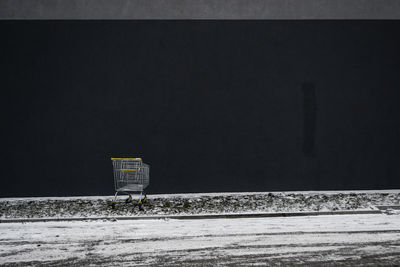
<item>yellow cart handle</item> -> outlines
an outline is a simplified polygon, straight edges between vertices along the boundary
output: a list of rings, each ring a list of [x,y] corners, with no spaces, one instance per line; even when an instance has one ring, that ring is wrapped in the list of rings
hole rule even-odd
[[[142,161],[142,159],[140,158],[112,158],[110,159],[114,161],[115,160],[129,160]]]
[[[136,172],[136,169],[122,169],[123,172]]]

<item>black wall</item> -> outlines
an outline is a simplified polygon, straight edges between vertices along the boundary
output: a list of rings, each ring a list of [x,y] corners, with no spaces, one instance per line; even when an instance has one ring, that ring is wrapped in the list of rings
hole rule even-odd
[[[400,21],[0,21],[1,115],[1,171],[0,196],[100,195],[113,193],[112,167],[110,157],[141,157],[151,165],[151,182],[147,192],[155,193],[229,191],[250,191],[400,188],[400,104]]]

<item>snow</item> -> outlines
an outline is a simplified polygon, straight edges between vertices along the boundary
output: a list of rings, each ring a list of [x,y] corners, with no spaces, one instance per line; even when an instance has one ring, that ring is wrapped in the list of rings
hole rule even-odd
[[[140,211],[136,201],[128,204],[124,204],[124,197],[120,197],[115,209],[111,209],[110,204],[113,196],[67,197],[29,198],[6,198],[0,199],[0,219],[39,218],[78,218],[83,217],[87,218],[102,217],[131,216],[174,215],[209,214],[267,213],[283,212],[337,211],[342,210],[348,211],[359,210],[377,210],[376,206],[386,206],[400,205],[400,190],[379,190],[375,191],[353,191],[291,192],[262,192],[220,193],[198,193],[192,194],[150,195],[144,204],[144,211]]]
[[[281,191],[259,192],[215,192],[205,193],[201,192],[197,193],[186,193],[164,194],[156,194],[146,195],[150,198],[174,198],[178,197],[185,198],[191,198],[207,196],[233,196],[254,195],[279,194],[289,195],[293,194],[314,195],[321,195],[344,194],[400,194],[400,189],[386,189],[384,190],[337,190],[315,191]],[[20,200],[27,201],[34,201],[57,200],[88,200],[107,199],[111,199],[114,197],[108,195],[104,196],[74,196],[52,197],[16,197],[0,198],[0,202],[3,201],[16,201]]]
[[[400,264],[400,215],[369,214],[371,215],[341,215],[296,217],[184,220],[155,220],[89,221],[30,223],[0,223],[0,265],[19,264],[35,265],[41,263],[60,265],[103,265],[107,266],[164,265],[216,265],[237,264],[256,265],[262,263],[277,264],[302,263],[323,263],[335,261],[339,264],[341,260],[347,262],[372,264],[376,260],[383,264]]]
[[[309,264],[320,265],[330,264],[339,265],[400,265],[400,211],[395,207],[400,205],[400,190],[381,190],[375,191],[279,192],[205,193],[161,195],[150,195],[144,206],[144,211],[139,210],[136,202],[125,204],[122,196],[114,210],[110,206],[111,196],[24,198],[8,198],[0,199],[0,219],[31,218],[56,218],[85,217],[86,221],[74,221],[15,223],[0,223],[0,265],[38,265],[47,264],[57,266],[83,265],[102,266],[141,266],[145,265],[162,266],[175,266],[276,265]],[[379,208],[384,210],[383,214],[309,216],[297,217],[246,218],[182,220],[168,219],[151,219],[151,216],[168,215],[213,214],[240,214],[315,211],[348,211],[375,210]],[[147,220],[90,220],[90,218],[103,217],[112,218],[118,216],[147,216]]]

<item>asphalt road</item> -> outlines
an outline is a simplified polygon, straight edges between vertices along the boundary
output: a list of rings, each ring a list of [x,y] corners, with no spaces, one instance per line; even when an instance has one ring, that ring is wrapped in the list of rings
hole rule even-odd
[[[9,223],[0,224],[0,265],[11,266],[47,265],[52,266],[78,265],[127,266],[254,266],[277,265],[336,266],[340,265],[353,266],[385,266],[400,265],[400,215],[365,214],[363,215],[335,215],[300,217],[215,219],[193,220],[160,220],[59,222]]]

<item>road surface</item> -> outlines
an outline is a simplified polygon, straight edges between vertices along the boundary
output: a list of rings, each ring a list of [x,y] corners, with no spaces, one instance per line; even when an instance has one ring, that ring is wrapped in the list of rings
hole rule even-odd
[[[223,266],[308,265],[329,265],[375,266],[400,265],[400,215],[372,214],[366,215],[336,215],[301,217],[249,218],[190,220],[156,220],[92,221],[17,223],[0,223],[0,265],[11,266],[44,265],[53,266],[75,265],[112,266]]]

